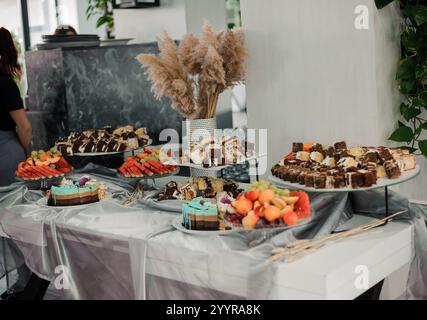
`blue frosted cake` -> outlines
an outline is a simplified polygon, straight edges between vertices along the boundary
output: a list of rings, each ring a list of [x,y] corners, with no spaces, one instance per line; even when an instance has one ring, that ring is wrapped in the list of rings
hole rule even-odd
[[[104,198],[105,194],[105,190],[103,186],[97,181],[88,177],[83,177],[80,179],[72,180],[64,179],[59,186],[53,186],[50,191],[50,194],[48,200],[48,206],[70,206],[86,204],[98,202]]]
[[[183,226],[190,230],[219,230],[218,209],[216,204],[202,197],[198,197],[187,203],[183,204],[182,208],[183,216]]]

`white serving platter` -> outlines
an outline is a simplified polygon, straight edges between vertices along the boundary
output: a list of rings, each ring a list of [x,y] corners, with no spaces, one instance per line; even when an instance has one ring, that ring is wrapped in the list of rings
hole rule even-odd
[[[367,188],[358,188],[356,189],[352,188],[330,189],[318,189],[311,187],[306,187],[298,183],[285,182],[285,181],[272,175],[269,176],[269,179],[277,185],[285,188],[302,190],[308,192],[322,193],[339,192],[357,192],[373,190],[382,188],[389,187],[400,184],[413,179],[417,177],[421,173],[421,168],[417,165],[415,169],[402,173],[401,177],[397,179],[379,179],[376,184],[371,187]]]
[[[253,229],[247,230],[249,229],[240,228],[222,231],[213,231],[191,230],[186,229],[182,224],[183,220],[182,214],[181,216],[175,218],[172,222],[172,226],[176,229],[184,233],[192,235],[201,236],[224,236],[242,233],[255,232],[270,232],[283,231],[303,226],[311,222],[313,219],[303,219],[299,220],[298,224],[294,226],[283,226],[267,228]]]
[[[230,167],[252,161],[258,161],[263,158],[264,158],[268,155],[265,154],[258,154],[260,155],[255,155],[251,157],[246,158],[241,161],[237,162],[238,163],[228,164],[223,166],[205,167],[202,165],[190,163],[177,163],[173,161],[167,162],[164,163],[167,164],[176,166],[198,169],[199,169],[212,172],[219,172]]]

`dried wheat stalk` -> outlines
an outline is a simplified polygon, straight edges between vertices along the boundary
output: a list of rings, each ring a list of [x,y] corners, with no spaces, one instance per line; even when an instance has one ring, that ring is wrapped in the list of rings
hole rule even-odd
[[[317,250],[334,241],[339,241],[352,236],[358,235],[372,229],[382,225],[386,222],[404,213],[408,212],[408,210],[403,210],[381,220],[375,220],[367,224],[341,233],[333,234],[314,240],[299,240],[286,246],[285,248],[277,248],[272,251],[273,256],[268,259],[268,262],[272,262],[285,259],[285,263],[292,263],[308,255],[317,251]]]
[[[244,81],[245,75],[245,62],[247,55],[244,33],[241,29],[237,29],[215,32],[210,24],[204,24],[201,38],[199,39],[190,33],[185,35],[178,48],[168,34],[164,33],[163,37],[158,39],[160,54],[156,56],[151,54],[139,54],[136,59],[141,63],[146,70],[146,74],[152,83],[152,90],[157,100],[166,96],[171,99],[172,106],[187,119],[196,119],[211,118],[215,116],[219,95],[225,90]]]

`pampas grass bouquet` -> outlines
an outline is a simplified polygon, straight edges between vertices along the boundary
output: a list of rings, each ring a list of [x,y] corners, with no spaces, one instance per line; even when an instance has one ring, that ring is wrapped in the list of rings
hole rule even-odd
[[[247,55],[243,30],[239,29],[226,30],[218,32],[214,31],[211,25],[205,23],[202,35],[199,39],[190,33],[186,34],[178,46],[165,31],[162,38],[158,38],[158,44],[160,52],[158,56],[151,54],[139,54],[136,59],[141,63],[146,70],[146,74],[152,83],[152,90],[157,99],[167,96],[171,99],[172,107],[187,119],[191,120],[202,119],[209,119],[215,116],[219,95],[225,90],[243,82],[245,77],[245,62]]]

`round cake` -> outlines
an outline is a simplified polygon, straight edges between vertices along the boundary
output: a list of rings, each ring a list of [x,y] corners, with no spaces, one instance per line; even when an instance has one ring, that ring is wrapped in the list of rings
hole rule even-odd
[[[98,202],[105,197],[105,187],[96,180],[88,177],[81,177],[83,178],[71,180],[65,178],[59,186],[54,186],[51,188],[48,200],[48,206],[71,206],[87,204]]]

